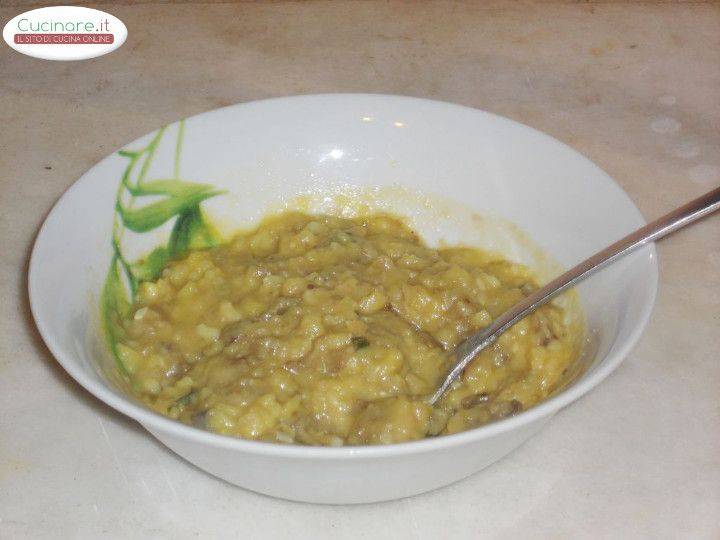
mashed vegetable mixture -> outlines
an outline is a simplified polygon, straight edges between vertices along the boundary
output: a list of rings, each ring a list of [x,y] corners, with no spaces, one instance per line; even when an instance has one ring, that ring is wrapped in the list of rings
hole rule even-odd
[[[128,319],[119,321],[117,353],[137,398],[164,415],[223,434],[274,442],[332,446],[393,443],[458,432],[512,415],[537,403],[556,389],[577,355],[576,339],[561,308],[549,303],[513,327],[469,365],[459,383],[433,408],[421,399],[435,389],[451,365],[453,348],[537,287],[527,268],[473,248],[430,249],[398,218],[383,214],[353,219],[286,213],[267,218],[258,228],[216,248],[191,252],[187,257],[170,263],[156,282],[142,282]]]

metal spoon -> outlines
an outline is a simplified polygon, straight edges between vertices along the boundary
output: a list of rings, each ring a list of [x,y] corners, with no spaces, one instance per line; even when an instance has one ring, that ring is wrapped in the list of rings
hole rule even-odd
[[[495,342],[499,336],[517,322],[559,294],[603,268],[640,247],[659,239],[720,209],[720,188],[716,188],[702,196],[678,208],[632,233],[595,254],[531,294],[500,316],[487,327],[473,335],[458,346],[455,352],[456,362],[438,389],[428,400],[429,405],[435,404],[462,373],[470,361],[485,348]]]

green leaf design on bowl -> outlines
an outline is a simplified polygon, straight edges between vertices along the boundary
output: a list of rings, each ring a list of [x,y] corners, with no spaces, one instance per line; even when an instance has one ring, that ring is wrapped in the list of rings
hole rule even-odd
[[[155,229],[177,215],[181,219],[187,214],[193,214],[199,203],[206,199],[218,195],[219,191],[203,189],[199,191],[189,189],[184,195],[172,195],[160,201],[142,207],[138,209],[132,209],[125,207],[119,200],[116,205],[116,209],[120,215],[123,225],[131,231],[141,233]]]
[[[185,128],[183,120],[178,125],[172,176],[147,180],[149,170],[167,127],[159,129],[148,144],[140,150],[122,149],[117,153],[128,161],[120,180],[116,197],[112,239],[113,254],[101,296],[101,315],[107,340],[120,372],[127,376],[130,369],[123,361],[117,345],[119,337],[123,331],[121,320],[128,316],[140,282],[157,280],[166,265],[172,260],[184,256],[189,250],[206,248],[217,245],[219,238],[214,228],[208,221],[201,208],[201,202],[224,192],[208,184],[185,181],[180,178],[180,163]],[[146,256],[130,263],[123,254],[122,241],[126,229],[135,233],[146,233],[159,227],[172,219],[176,219],[166,245],[156,247]],[[153,202],[136,207],[143,197],[154,196]],[[136,181],[131,180],[138,169]]]

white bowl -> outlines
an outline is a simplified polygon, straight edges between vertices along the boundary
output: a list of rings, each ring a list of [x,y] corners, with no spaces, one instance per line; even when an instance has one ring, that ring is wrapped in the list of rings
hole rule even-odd
[[[440,102],[395,96],[342,94],[292,97],[235,105],[186,119],[178,176],[228,190],[201,203],[205,212],[222,233],[253,223],[266,212],[283,204],[308,207],[311,211],[348,211],[358,199],[370,206],[406,214],[431,244],[444,240],[503,250],[512,259],[528,263],[546,278],[558,268],[538,253],[508,219],[563,266],[570,266],[645,222],[628,197],[602,170],[564,144],[521,124],[477,110]],[[237,439],[206,432],[155,414],[115,387],[108,366],[109,355],[100,331],[99,297],[111,257],[110,239],[119,180],[130,159],[115,152],[88,171],[63,195],[46,220],[36,240],[30,265],[29,288],[32,311],[44,341],[69,374],[97,398],[136,420],[176,453],[208,472],[247,489],[282,498],[323,503],[359,503],[400,498],[450,484],[491,464],[536,433],[559,409],[581,397],[614,370],[637,341],[652,311],[658,279],[655,248],[646,247],[584,283],[578,290],[592,343],[585,373],[556,396],[517,416],[460,434],[389,446],[332,448],[281,445]],[[179,123],[165,129],[147,178],[173,177]],[[131,260],[167,240],[173,220],[145,234],[125,233],[122,249]],[[148,144],[153,133],[125,146],[135,150]]]

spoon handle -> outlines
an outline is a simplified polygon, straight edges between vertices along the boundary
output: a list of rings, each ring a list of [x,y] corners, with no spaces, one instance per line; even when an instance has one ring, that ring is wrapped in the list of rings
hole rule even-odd
[[[457,347],[455,364],[441,385],[428,401],[431,405],[437,402],[454,381],[459,377],[469,362],[482,350],[497,340],[500,335],[517,322],[562,292],[572,287],[592,274],[642,246],[659,239],[720,209],[720,188],[717,188],[648,224],[593,255],[531,294],[504,313],[488,326],[471,336]]]

